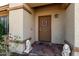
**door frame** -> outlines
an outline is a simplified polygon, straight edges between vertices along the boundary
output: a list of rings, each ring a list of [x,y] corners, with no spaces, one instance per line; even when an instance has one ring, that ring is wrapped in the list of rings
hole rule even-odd
[[[40,36],[39,25],[39,17],[46,16],[50,16],[50,43],[52,39],[51,34],[52,36],[51,31],[52,26],[51,28],[52,24],[51,26],[52,22],[51,24],[52,19],[51,15],[40,15],[42,16],[38,16],[38,41],[40,41]]]

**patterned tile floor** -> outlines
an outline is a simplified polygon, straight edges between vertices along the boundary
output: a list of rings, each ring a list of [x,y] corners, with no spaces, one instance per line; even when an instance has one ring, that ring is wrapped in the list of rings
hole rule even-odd
[[[31,46],[33,47],[32,52],[31,50],[29,54],[21,54],[23,55],[14,53],[13,55],[16,56],[61,56],[61,54],[63,46],[62,44],[56,44],[52,43],[40,42],[42,43],[38,42],[36,42]]]
[[[41,42],[36,42],[33,44],[33,48],[29,55],[33,55],[42,56],[61,56],[61,54],[63,46],[62,44],[56,44],[43,42],[39,43]]]

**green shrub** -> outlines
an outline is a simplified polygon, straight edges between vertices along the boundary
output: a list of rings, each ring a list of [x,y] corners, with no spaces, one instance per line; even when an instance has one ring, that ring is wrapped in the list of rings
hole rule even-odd
[[[3,37],[2,37],[4,34],[4,27],[0,21],[0,41],[3,41]]]

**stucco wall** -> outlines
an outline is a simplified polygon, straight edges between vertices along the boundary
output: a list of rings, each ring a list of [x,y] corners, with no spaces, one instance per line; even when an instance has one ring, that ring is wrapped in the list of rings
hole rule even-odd
[[[74,47],[75,47],[79,48],[79,3],[75,3],[74,6],[75,4],[75,26],[74,24],[75,28],[75,40]],[[75,57],[76,56],[79,56],[79,52],[74,52]]]
[[[24,40],[23,37],[23,9],[18,9],[20,10],[14,10],[9,12],[9,34],[10,34],[14,37],[15,36],[19,36],[21,38],[18,40],[22,41],[20,40]],[[14,43],[11,42],[9,43],[10,47],[9,45],[9,50],[12,52],[22,53],[25,48],[24,44],[21,44],[17,45],[17,44],[13,42]],[[17,47],[17,48],[16,49],[16,47]]]
[[[21,37],[21,40],[23,40],[23,9],[18,9],[20,10],[14,10],[9,12],[9,33],[14,36],[18,35],[19,36]]]
[[[34,39],[35,36],[34,31],[34,21],[33,12],[31,8],[28,6],[28,10],[31,9],[29,10],[33,13],[32,14],[31,14],[23,9],[19,9],[10,11],[9,14],[9,34],[11,34],[13,36],[19,36],[20,38],[21,39],[17,39],[21,41],[28,39],[28,38],[32,38],[31,41],[31,43],[34,43],[35,40]],[[9,50],[12,52],[14,52],[22,54],[24,52],[25,48],[25,43],[20,43],[18,44],[14,42],[11,42],[9,43],[10,47],[9,45]],[[22,5],[23,4],[10,4],[10,8]]]
[[[34,40],[35,35],[34,30],[35,29],[34,24],[35,20],[34,22],[33,14],[29,14],[27,11],[23,10],[23,39],[33,38],[31,39],[31,43],[34,43],[35,39]]]
[[[79,47],[79,3],[76,3],[75,6],[75,47]]]
[[[70,4],[68,8],[66,9],[65,16],[65,40],[66,40],[72,45],[70,46],[74,46],[74,15],[75,17],[74,10],[75,12],[74,8],[74,4]]]
[[[34,15],[34,11],[28,4],[24,4],[24,5],[31,13],[31,14],[28,12],[24,10],[23,11],[23,39],[26,39],[31,38],[31,43],[34,43],[35,41],[35,26],[34,22],[35,24]]]
[[[51,6],[49,7],[45,7],[36,9],[35,12],[35,40],[38,41],[39,41],[38,38],[38,16],[51,15],[51,42],[54,43],[62,44],[64,41],[64,26],[63,21],[64,23],[63,15],[64,17],[63,12],[65,11],[58,6]],[[58,18],[55,18],[55,14],[59,14]]]

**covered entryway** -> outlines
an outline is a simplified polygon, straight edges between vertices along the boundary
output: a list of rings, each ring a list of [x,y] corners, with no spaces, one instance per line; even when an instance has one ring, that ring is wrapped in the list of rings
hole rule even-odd
[[[26,48],[25,43],[26,45],[26,40],[30,38],[32,39],[30,40],[31,44],[32,44],[37,41],[39,41],[37,42],[41,41],[40,43],[36,43],[34,48],[34,45],[33,48],[35,51],[36,49],[43,52],[44,51],[49,55],[48,51],[49,53],[50,50],[54,51],[53,50],[55,45],[54,44],[60,45],[63,44],[67,33],[66,34],[65,17],[66,19],[65,11],[68,5],[69,4],[48,4],[39,6],[35,6],[35,7],[33,5],[38,5],[39,4],[35,4],[31,5],[33,4],[27,5],[29,4],[10,4],[9,19],[9,34],[13,37],[9,39],[11,40],[9,48],[11,52],[15,52],[20,54],[24,54],[23,53]],[[16,47],[17,42],[16,42],[18,39],[19,43]],[[41,51],[40,48],[37,48],[41,46],[42,46],[41,48],[43,49]],[[54,45],[52,49],[50,48],[52,45],[53,42],[53,46]],[[16,37],[17,40],[15,42],[14,38]],[[67,14],[68,14],[70,10],[68,10]],[[58,45],[56,49],[58,48],[59,51]],[[15,23],[16,21],[16,25]],[[54,52],[51,52],[53,53],[54,53]],[[51,43],[48,43],[49,42]],[[43,48],[44,47],[46,48]]]

